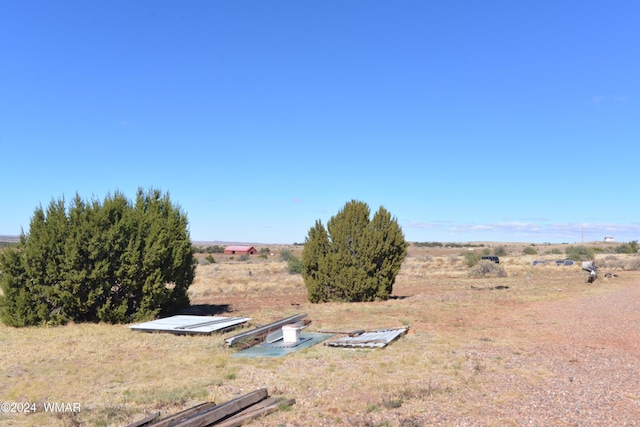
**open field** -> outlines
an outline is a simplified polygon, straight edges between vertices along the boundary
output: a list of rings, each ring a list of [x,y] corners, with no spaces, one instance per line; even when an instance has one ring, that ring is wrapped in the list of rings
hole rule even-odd
[[[248,262],[215,253],[216,264],[200,264],[190,292],[194,313],[252,317],[251,326],[264,324],[297,313],[309,313],[309,331],[332,329],[367,329],[411,326],[410,333],[382,350],[349,351],[318,345],[281,358],[233,358],[223,339],[238,332],[206,336],[181,336],[131,332],[126,326],[73,324],[62,327],[13,329],[0,325],[0,402],[37,402],[38,411],[31,414],[0,414],[0,426],[121,426],[157,411],[172,413],[201,402],[213,400],[219,403],[265,386],[271,395],[297,399],[295,405],[248,424],[255,426],[399,426],[640,425],[640,271],[624,269],[635,262],[638,255],[598,255],[605,269],[618,275],[589,285],[579,266],[529,265],[533,259],[561,259],[563,255],[545,254],[541,246],[538,255],[521,255],[524,245],[507,244],[508,255],[500,258],[507,278],[470,278],[460,249],[411,247],[394,287],[393,298],[386,302],[308,304],[301,276],[289,274],[276,246],[266,260],[253,255]],[[80,411],[46,413],[42,408],[46,401],[78,404]],[[297,255],[302,247],[286,247]]]

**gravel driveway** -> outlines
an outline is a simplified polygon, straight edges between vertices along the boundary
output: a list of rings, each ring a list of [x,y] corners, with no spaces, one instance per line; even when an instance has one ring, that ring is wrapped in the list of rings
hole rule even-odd
[[[468,360],[498,360],[503,369],[491,370],[489,366],[479,377],[478,385],[455,397],[476,405],[472,414],[442,412],[436,407],[428,408],[420,421],[423,425],[486,426],[640,426],[640,285],[632,285],[605,294],[583,298],[577,301],[547,303],[533,309],[530,319],[532,338],[524,351],[484,344],[470,346],[466,351]]]

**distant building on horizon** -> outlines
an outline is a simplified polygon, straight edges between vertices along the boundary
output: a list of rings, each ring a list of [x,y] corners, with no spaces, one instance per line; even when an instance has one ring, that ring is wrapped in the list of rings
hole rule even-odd
[[[614,237],[610,236],[605,236],[604,238],[604,242],[612,242],[614,241]]]
[[[224,250],[224,254],[234,255],[239,254],[245,254],[249,255],[256,254],[257,250],[252,246],[227,246]]]

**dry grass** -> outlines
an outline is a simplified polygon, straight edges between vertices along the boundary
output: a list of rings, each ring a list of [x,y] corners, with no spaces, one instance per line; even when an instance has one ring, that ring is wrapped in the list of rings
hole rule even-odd
[[[481,398],[488,375],[517,374],[533,384],[546,381],[551,374],[546,366],[520,366],[514,361],[534,357],[533,347],[554,325],[534,323],[537,308],[551,301],[571,301],[584,296],[605,293],[638,280],[638,272],[625,271],[616,266],[634,261],[617,255],[614,270],[621,274],[617,280],[599,280],[594,287],[586,284],[586,276],[578,267],[530,266],[530,261],[543,256],[523,256],[517,247],[508,248],[512,254],[501,259],[508,277],[471,279],[459,251],[411,248],[394,288],[394,297],[386,302],[350,304],[334,303],[315,305],[308,304],[301,276],[286,273],[286,265],[277,256],[245,262],[222,257],[214,264],[198,266],[196,280],[190,290],[193,305],[209,313],[242,315],[254,318],[252,324],[263,324],[296,313],[308,313],[312,323],[309,330],[336,329],[366,329],[411,325],[411,333],[381,351],[345,351],[319,345],[282,358],[233,358],[221,335],[202,337],[133,333],[126,326],[74,324],[56,328],[16,329],[0,326],[0,397],[9,402],[36,402],[41,410],[44,402],[80,402],[80,413],[0,414],[1,425],[119,426],[159,410],[167,414],[206,400],[221,402],[266,386],[272,395],[296,398],[296,403],[290,410],[277,412],[251,425],[320,425],[399,426],[424,425],[423,415],[426,410],[486,420],[485,425],[519,425],[514,419],[488,417]],[[495,405],[519,398],[518,390],[506,390],[493,396]],[[477,345],[489,350],[489,357],[474,350]]]

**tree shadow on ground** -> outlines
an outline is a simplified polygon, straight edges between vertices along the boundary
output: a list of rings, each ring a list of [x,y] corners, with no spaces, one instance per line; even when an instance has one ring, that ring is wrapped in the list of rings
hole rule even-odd
[[[176,314],[191,315],[214,315],[221,314],[230,313],[234,311],[228,304],[222,304],[218,305],[212,304],[195,304],[181,310]]]

